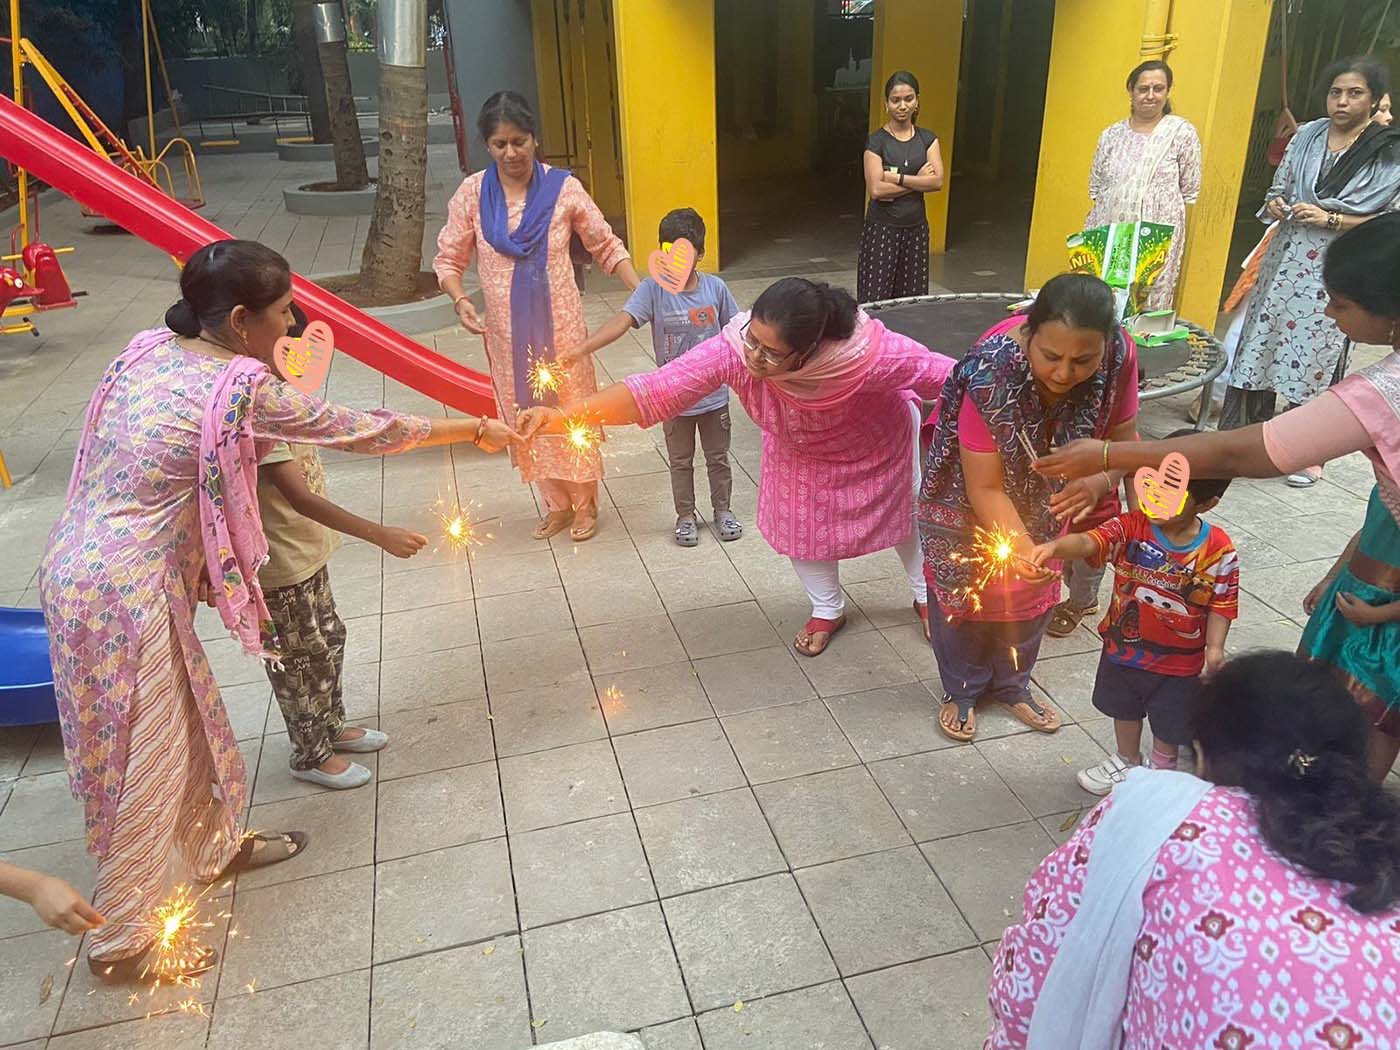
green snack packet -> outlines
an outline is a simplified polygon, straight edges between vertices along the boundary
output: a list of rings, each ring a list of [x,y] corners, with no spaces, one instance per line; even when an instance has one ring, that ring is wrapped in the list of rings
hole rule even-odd
[[[1144,308],[1148,290],[1165,269],[1174,231],[1173,225],[1145,222],[1132,223],[1116,223],[1084,230],[1067,238],[1071,272],[1087,273],[1101,278],[1114,289],[1120,316],[1138,313]]]

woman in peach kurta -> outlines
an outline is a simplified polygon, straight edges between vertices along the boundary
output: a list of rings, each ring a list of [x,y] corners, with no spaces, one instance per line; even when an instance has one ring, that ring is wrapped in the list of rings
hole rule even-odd
[[[617,274],[630,289],[639,283],[626,248],[577,179],[538,162],[534,115],[524,98],[512,92],[498,92],[484,103],[477,125],[493,158],[493,167],[467,177],[449,202],[448,219],[440,233],[433,268],[466,330],[483,335],[498,405],[504,421],[513,425],[517,412],[535,403],[571,404],[597,391],[593,363],[585,356],[562,366],[554,361],[557,351],[580,344],[588,336],[568,246],[575,233],[604,271]],[[591,538],[596,526],[598,481],[604,474],[598,447],[580,453],[562,437],[547,437],[512,455],[525,483],[537,483],[549,511],[534,533],[543,540],[569,526],[574,540]],[[532,392],[523,378],[525,361],[548,361],[558,378],[557,389]],[[484,323],[464,292],[460,276],[474,258],[485,301]],[[534,316],[526,315],[533,331],[553,331],[536,346],[513,330],[525,309],[522,298],[533,291]],[[539,233],[532,249],[518,256],[499,249],[504,234],[512,251],[535,224]],[[517,275],[517,268],[531,266],[548,289],[530,288],[529,275]],[[503,211],[493,244],[491,221],[492,192]],[[547,196],[557,194],[550,213]]]

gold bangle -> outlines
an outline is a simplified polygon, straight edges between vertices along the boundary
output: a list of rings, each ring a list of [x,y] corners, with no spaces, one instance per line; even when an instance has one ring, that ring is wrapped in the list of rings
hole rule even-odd
[[[1103,468],[1106,474],[1110,469],[1110,447],[1111,443],[1108,439],[1103,442]]]
[[[482,438],[487,420],[485,416],[479,416],[477,429],[472,441],[475,446],[480,447],[480,442]]]

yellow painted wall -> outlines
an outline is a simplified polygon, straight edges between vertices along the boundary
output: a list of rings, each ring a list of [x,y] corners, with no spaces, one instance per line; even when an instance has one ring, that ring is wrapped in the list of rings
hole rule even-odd
[[[705,216],[718,216],[713,0],[612,0],[628,236],[631,253],[640,270],[656,243],[656,229],[663,214],[676,207],[690,206]],[[708,223],[707,252],[701,268],[712,271],[719,268],[720,241],[717,221]]]
[[[944,190],[926,195],[931,251],[942,252],[946,248],[948,204],[955,145],[954,141],[963,27],[963,0],[876,0],[871,96],[871,131],[881,126],[887,118],[883,95],[884,82],[895,70],[906,69],[914,73],[920,84],[920,109],[917,124],[937,132],[946,174]],[[1060,0],[1059,6],[1074,5],[1085,0]]]
[[[605,12],[606,0],[587,0],[583,55],[586,66],[586,98],[593,198],[605,215],[620,218],[625,208],[619,146],[614,134],[614,103],[616,87],[616,71],[612,56],[611,26]]]
[[[744,19],[757,11],[750,0],[724,6],[721,17],[737,19],[741,25],[728,27],[728,32],[737,32],[741,39],[751,39],[757,45],[736,56],[744,65],[777,62],[777,82],[782,85],[784,97],[769,104],[785,106],[788,118],[786,130],[776,137],[745,140],[724,134],[720,141],[719,162],[720,177],[725,180],[789,175],[810,170],[816,129],[816,96],[813,88],[814,22],[817,13],[812,0],[776,0],[778,32],[775,40],[768,40],[766,32],[745,34]],[[748,21],[758,25],[758,20],[749,16]]]
[[[1175,75],[1175,108],[1195,124],[1201,136],[1203,151],[1203,189],[1197,204],[1189,209],[1187,247],[1177,296],[1180,315],[1209,329],[1215,329],[1228,255],[1255,108],[1259,72],[1267,42],[1271,10],[1270,0],[1173,0],[1172,27],[1182,40],[1169,59]]]
[[[1045,114],[1026,267],[1026,288],[1036,288],[1069,266],[1065,238],[1081,229],[1092,205],[1087,190],[1091,162],[1101,130],[1130,113],[1124,79],[1137,63],[1145,12],[1144,0],[1060,0],[1056,3],[1049,72],[1045,95]]]

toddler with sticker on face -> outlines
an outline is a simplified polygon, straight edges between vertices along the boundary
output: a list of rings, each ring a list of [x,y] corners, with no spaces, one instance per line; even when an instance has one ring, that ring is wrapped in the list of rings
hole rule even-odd
[[[706,229],[701,216],[692,208],[679,208],[668,213],[660,222],[658,234],[663,251],[669,251],[674,242],[684,238],[695,248],[695,259],[681,292],[672,294],[650,276],[642,281],[622,309],[575,349],[558,352],[558,359],[566,364],[609,345],[634,328],[650,323],[655,361],[658,368],[719,333],[739,308],[723,279],[697,270],[704,253]],[[731,434],[728,387],[722,387],[663,424],[676,514],[675,541],[683,547],[695,547],[699,541],[699,523],[696,511],[693,464],[697,432],[705,457],[715,531],[723,542],[738,539],[744,530],[730,508],[732,474],[728,456]]]
[[[1054,558],[1112,565],[1115,576],[1109,610],[1099,628],[1104,644],[1093,692],[1093,707],[1114,719],[1117,754],[1078,773],[1079,786],[1092,794],[1105,795],[1124,779],[1127,769],[1142,764],[1141,739],[1144,718],[1150,722],[1153,736],[1150,763],[1153,768],[1176,769],[1178,748],[1192,743],[1187,721],[1203,674],[1210,673],[1224,661],[1224,646],[1230,624],[1238,615],[1239,557],[1226,531],[1199,517],[1217,504],[1230,482],[1223,480],[1191,478],[1180,511],[1165,520],[1151,518],[1139,507],[1084,533],[1069,534],[1035,547],[1029,558],[1038,565]],[[1174,438],[1195,433],[1184,429],[1168,436]]]

